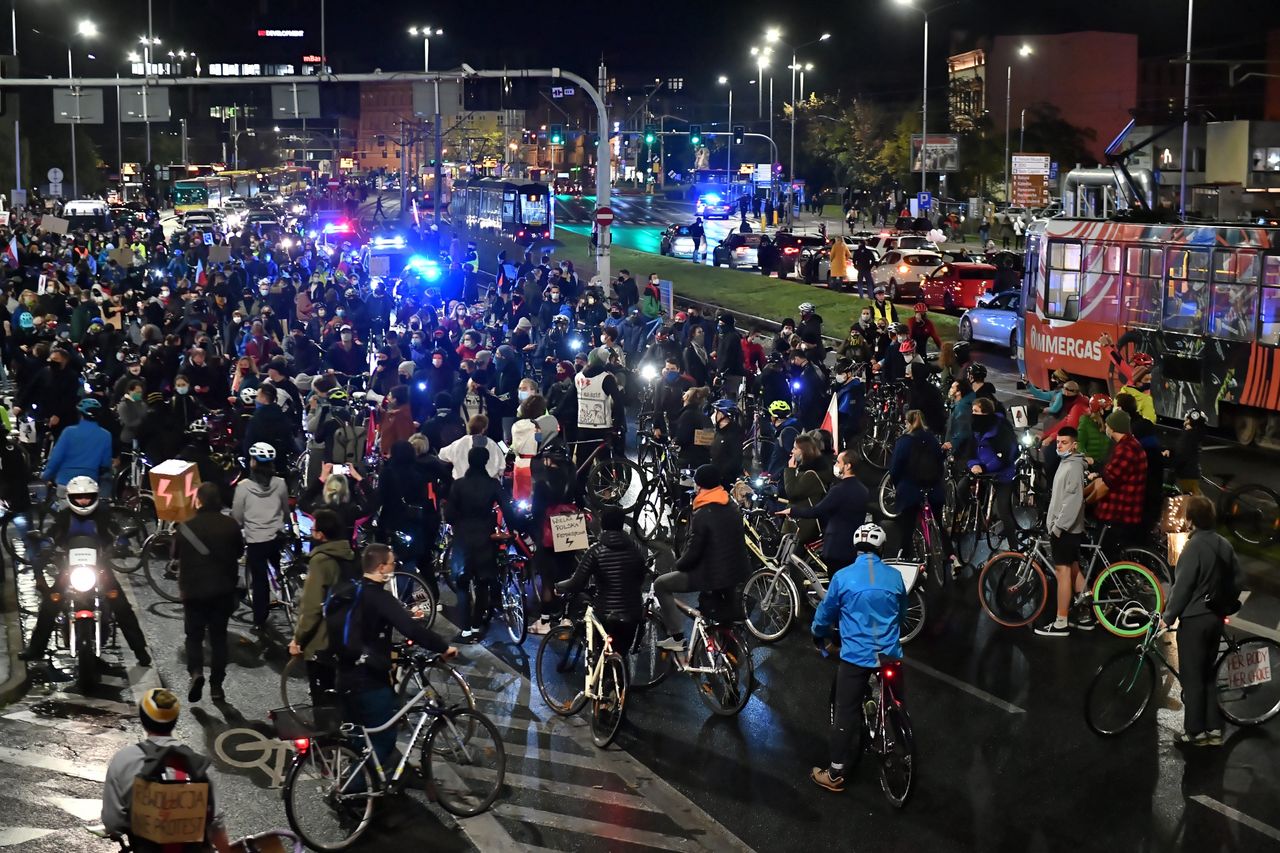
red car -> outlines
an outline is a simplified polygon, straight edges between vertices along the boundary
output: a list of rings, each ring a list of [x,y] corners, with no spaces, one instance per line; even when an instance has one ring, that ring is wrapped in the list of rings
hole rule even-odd
[[[948,311],[957,311],[976,307],[979,297],[995,290],[997,269],[994,265],[968,262],[953,262],[944,264],[922,280],[920,299],[932,308],[941,308]]]

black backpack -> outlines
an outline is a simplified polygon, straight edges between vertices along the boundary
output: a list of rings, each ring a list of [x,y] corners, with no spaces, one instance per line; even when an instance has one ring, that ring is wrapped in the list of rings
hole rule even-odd
[[[926,447],[924,438],[915,438],[913,442],[913,446],[908,464],[908,476],[912,481],[921,486],[931,486],[941,481],[944,473],[942,460],[939,455]]]
[[[144,756],[143,766],[135,777],[130,808],[131,827],[128,834],[131,849],[140,853],[176,852],[193,853],[210,849],[204,840],[214,817],[214,807],[208,774],[209,760],[184,745],[160,745],[147,739],[139,744]],[[181,780],[169,778],[177,773],[187,776]]]
[[[328,650],[338,664],[355,665],[364,654],[364,630],[362,600],[365,586],[358,580],[341,580],[328,589],[323,609],[328,638]]]

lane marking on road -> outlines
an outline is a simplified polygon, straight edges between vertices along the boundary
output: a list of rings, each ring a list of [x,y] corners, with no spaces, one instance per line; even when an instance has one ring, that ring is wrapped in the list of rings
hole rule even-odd
[[[105,780],[106,770],[106,763],[86,763],[82,761],[74,761],[8,747],[0,746],[0,762],[18,765],[30,768],[49,770],[64,775],[100,783]]]
[[[3,715],[4,719],[55,730],[63,733],[116,741],[122,745],[138,742],[139,736],[114,728],[101,726],[87,721],[53,718],[27,710],[21,710]]]
[[[903,663],[908,667],[936,679],[1010,714],[1026,714],[1025,709],[1006,701],[957,678],[911,658],[906,658]]]
[[[498,816],[602,839],[607,839],[624,843],[648,846],[655,849],[682,852],[690,849],[690,840],[677,836],[636,829],[594,820],[544,811],[531,807],[502,803],[495,806]]]
[[[1195,802],[1274,840],[1280,841],[1280,830],[1262,822],[1232,807],[1222,803],[1206,795],[1193,795],[1190,799]]]
[[[17,846],[45,837],[60,830],[28,827],[18,827],[0,826],[0,847],[10,847]]]
[[[659,808],[642,797],[605,790],[605,789],[514,773],[506,771],[503,778],[506,785],[526,790],[555,794],[586,801],[601,803],[643,811],[662,813]],[[464,776],[480,779],[492,779],[496,774],[487,768],[475,766],[453,768]]]

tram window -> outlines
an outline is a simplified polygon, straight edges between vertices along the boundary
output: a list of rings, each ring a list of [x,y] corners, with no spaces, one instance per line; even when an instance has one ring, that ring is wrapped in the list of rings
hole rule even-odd
[[[1213,336],[1230,340],[1253,340],[1257,311],[1258,289],[1257,285],[1258,257],[1256,252],[1216,251],[1214,261],[1212,302],[1209,333]]]
[[[1121,268],[1122,248],[1117,245],[1106,245],[1103,250],[1102,271],[1106,274],[1117,274],[1121,272]]]
[[[1262,259],[1259,319],[1258,338],[1259,343],[1270,346],[1280,346],[1280,255],[1264,255]]]
[[[1153,328],[1158,327],[1161,317],[1161,294],[1160,281],[1161,263],[1160,250],[1137,247],[1131,247],[1126,250],[1126,266],[1122,289],[1123,323],[1126,327]]]
[[[1072,320],[1078,319],[1079,311],[1082,248],[1079,243],[1051,242],[1045,300],[1046,316],[1050,318]]]
[[[1166,267],[1168,274],[1164,295],[1162,326],[1165,330],[1186,333],[1204,333],[1209,296],[1208,279],[1208,251],[1173,249],[1166,254]]]

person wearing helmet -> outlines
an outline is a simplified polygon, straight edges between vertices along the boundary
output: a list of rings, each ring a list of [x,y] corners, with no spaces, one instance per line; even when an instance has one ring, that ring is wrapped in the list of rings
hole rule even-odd
[[[870,673],[880,667],[880,655],[899,660],[903,653],[900,638],[900,626],[907,615],[908,601],[902,574],[880,558],[887,536],[879,525],[867,523],[857,528],[852,538],[856,556],[850,564],[833,573],[826,595],[815,612],[811,632],[816,642],[834,643],[834,633],[839,635],[839,657],[833,714],[829,738],[829,765],[811,769],[810,779],[816,784],[835,793],[844,790],[847,772],[856,759],[852,741],[868,694]],[[894,691],[901,697],[903,685],[898,681]],[[901,679],[901,667],[894,667],[894,678]]]
[[[1111,361],[1108,383],[1111,394],[1118,404],[1120,396],[1132,396],[1137,406],[1137,413],[1151,423],[1155,423],[1156,417],[1151,388],[1152,373],[1154,365],[1154,358],[1146,352],[1135,351],[1127,364],[1119,348],[1126,343],[1126,337],[1122,337],[1118,346],[1109,335],[1104,333],[1099,340]]]
[[[280,537],[284,533],[289,515],[289,495],[285,479],[276,475],[278,456],[277,449],[268,442],[258,441],[250,444],[247,451],[250,462],[249,475],[237,484],[232,503],[232,517],[242,526],[246,545],[246,563],[252,579],[252,625],[255,631],[261,631],[266,626],[270,605],[269,563],[280,571]]]
[[[41,476],[41,480],[56,484],[59,500],[65,496],[67,484],[75,477],[88,477],[95,482],[109,474],[112,465],[113,445],[111,434],[96,422],[102,406],[96,398],[85,398],[74,407],[78,421],[64,429],[55,442]]]
[[[915,344],[915,350],[923,359],[927,354],[929,341],[932,340],[936,347],[941,350],[942,343],[934,324],[928,315],[928,306],[923,302],[915,303],[913,316],[908,321],[908,333],[910,338]]]
[[[132,837],[134,826],[131,814],[136,781],[140,775],[151,776],[158,760],[163,766],[154,770],[155,778],[164,780],[163,785],[177,797],[183,786],[179,780],[185,779],[208,786],[204,842],[198,849],[229,853],[234,849],[229,840],[214,781],[208,774],[209,760],[193,751],[173,736],[180,714],[180,703],[177,695],[167,688],[157,687],[146,690],[139,702],[138,715],[146,737],[143,741],[125,746],[114,754],[107,768],[103,786],[101,819],[107,833],[118,838],[129,836],[130,848],[136,850],[162,849],[163,845],[153,845],[145,839]],[[187,846],[178,844],[175,849]]]
[[[696,493],[693,503],[687,543],[671,571],[656,578],[654,588],[663,621],[669,636],[658,643],[660,648],[679,653],[684,649],[684,616],[675,602],[676,593],[698,591],[730,594],[744,580],[749,563],[744,537],[742,515],[723,486],[720,472],[709,464],[698,467],[694,474]]]
[[[49,540],[63,547],[81,542],[95,542],[99,555],[99,586],[115,621],[140,665],[148,668],[152,663],[141,628],[127,596],[121,593],[118,581],[106,555],[113,549],[117,535],[110,508],[100,497],[98,481],[94,476],[78,475],[69,480],[60,492],[67,503],[55,513],[47,535]],[[43,566],[33,573],[42,596],[36,623],[30,636],[27,648],[20,656],[23,660],[32,661],[43,658],[59,615],[65,603],[63,597],[70,586],[70,565],[60,566],[52,587],[48,584]],[[40,555],[34,557],[39,564]]]
[[[915,355],[915,345],[907,333],[898,333],[895,326],[890,333],[883,354],[877,364],[877,371],[882,382],[897,382],[906,378],[906,364]]]
[[[997,403],[997,410],[1001,408],[996,398],[996,390],[994,385],[987,381],[988,372],[986,366],[980,363],[974,362],[967,368],[971,387],[976,397],[988,397]]]
[[[872,301],[870,305],[873,319],[878,325],[882,320],[885,325],[897,324],[898,316],[895,305],[887,299],[887,294],[884,288],[877,286],[874,290]]]
[[[713,404],[711,416],[715,431],[710,450],[710,464],[716,468],[721,477],[721,484],[728,490],[743,474],[745,469],[743,455],[744,434],[740,422],[740,412],[736,403],[729,399],[720,399]]]
[[[799,308],[800,318],[796,328],[796,333],[802,341],[821,344],[823,329],[823,317],[817,313],[812,303],[805,302]]]
[[[795,440],[802,431],[798,420],[795,416],[791,404],[784,400],[775,400],[769,404],[767,409],[774,439],[771,443],[761,445],[761,467],[774,482],[782,482],[784,468],[791,458]]]
[[[1079,451],[1084,457],[1087,465],[1091,467],[1104,464],[1112,447],[1112,443],[1106,432],[1105,421],[1113,409],[1112,397],[1101,393],[1090,396],[1088,413],[1079,419],[1077,426],[1077,443]]]
[[[838,447],[850,447],[854,437],[861,432],[861,421],[865,408],[865,385],[858,371],[858,364],[846,357],[839,357],[832,369],[833,393],[836,397]]]
[[[1201,448],[1207,427],[1207,418],[1204,412],[1198,409],[1190,409],[1184,415],[1183,430],[1178,436],[1172,448],[1163,450],[1163,456],[1169,459],[1175,481],[1179,489],[1185,494],[1200,495],[1202,490],[1200,485],[1202,473],[1200,462]]]

